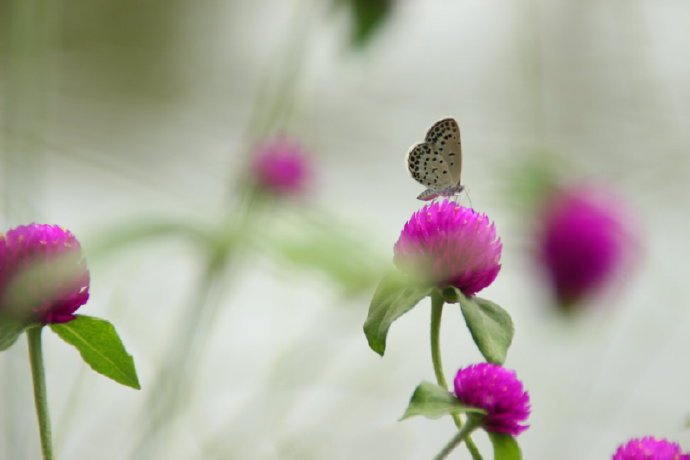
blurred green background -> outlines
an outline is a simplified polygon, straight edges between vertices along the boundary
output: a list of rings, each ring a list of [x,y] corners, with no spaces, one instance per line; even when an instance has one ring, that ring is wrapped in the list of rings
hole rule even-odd
[[[504,243],[503,269],[496,282],[482,294],[512,312],[517,334],[508,359],[533,396],[532,428],[520,438],[526,459],[607,458],[626,438],[647,434],[670,437],[690,447],[690,433],[682,429],[689,413],[690,366],[686,364],[690,341],[687,228],[690,224],[690,58],[690,4],[681,0],[627,1],[518,1],[504,4],[451,0],[84,1],[0,0],[1,199],[3,228],[32,221],[63,224],[82,240],[92,272],[91,301],[80,311],[112,319],[135,358],[143,389],[137,394],[87,370],[75,354],[51,335],[45,338],[48,383],[57,452],[61,458],[274,459],[428,458],[453,433],[453,424],[420,419],[397,423],[416,383],[432,377],[428,346],[428,307],[423,304],[393,326],[385,360],[369,350],[361,330],[373,284],[388,263],[401,226],[420,203],[413,199],[422,189],[407,176],[403,155],[437,119],[450,115],[460,120],[464,157],[463,176],[473,207],[491,216]],[[141,414],[158,370],[169,358],[178,320],[188,307],[207,256],[177,224],[216,231],[231,227],[243,194],[248,158],[255,141],[282,131],[301,140],[315,156],[316,187],[298,203],[274,203],[262,211],[237,246],[243,254],[223,276],[212,325],[207,327],[188,408],[171,420],[167,437],[147,456],[131,452],[146,423]],[[554,315],[530,257],[536,184],[543,167],[559,181],[603,183],[626,198],[637,219],[642,242],[635,273],[580,318],[568,322]],[[37,459],[38,446],[24,341],[0,356],[0,459]],[[447,314],[442,339],[447,374],[480,358],[459,315]]]

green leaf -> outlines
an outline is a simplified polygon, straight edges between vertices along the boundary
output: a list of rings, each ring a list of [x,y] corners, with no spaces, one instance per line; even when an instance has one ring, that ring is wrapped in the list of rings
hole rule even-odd
[[[485,359],[489,362],[502,365],[506,361],[507,352],[514,334],[514,327],[510,315],[498,305],[485,299],[477,298],[468,298],[457,292],[462,312],[473,339]]]
[[[370,348],[382,356],[385,352],[387,332],[393,322],[416,305],[423,298],[430,294],[432,288],[427,285],[421,285],[415,280],[397,271],[385,276],[379,284],[375,292],[369,308],[368,315],[363,328],[369,344]]]
[[[293,265],[316,271],[326,276],[339,285],[349,295],[369,292],[382,275],[388,271],[390,266],[389,256],[382,254],[376,247],[358,236],[362,233],[355,228],[350,228],[335,219],[331,222],[323,222],[323,217],[316,218],[308,215],[298,215],[298,220],[293,216],[288,216],[280,222],[282,215],[271,221],[262,221],[260,226],[252,234],[258,247],[264,250],[271,256],[277,256]]]
[[[354,46],[358,47],[362,47],[369,43],[372,38],[390,16],[394,5],[394,0],[348,0],[351,6],[353,19],[352,30],[352,38]]]
[[[0,318],[0,351],[3,351],[9,348],[17,339],[28,325],[24,322],[18,321],[4,316]]]
[[[411,398],[408,406],[401,420],[403,420],[413,416],[420,415],[430,418],[438,418],[445,415],[449,415],[457,413],[474,413],[483,414],[486,412],[481,409],[465,406],[449,392],[440,386],[429,382],[422,382],[415,390]]]
[[[77,315],[76,319],[66,323],[51,324],[51,329],[66,342],[76,347],[84,360],[93,370],[122,384],[140,390],[140,386],[132,356],[128,354],[112,324],[105,320],[89,316]]]
[[[490,439],[493,446],[494,454],[494,460],[522,460],[522,454],[519,446],[516,440],[511,436],[503,434],[492,433],[488,433]]]

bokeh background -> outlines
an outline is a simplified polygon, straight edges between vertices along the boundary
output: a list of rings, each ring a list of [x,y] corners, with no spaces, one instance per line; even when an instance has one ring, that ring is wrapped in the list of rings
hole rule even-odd
[[[422,188],[407,176],[402,157],[435,120],[451,115],[460,121],[464,156],[463,181],[470,192],[460,200],[491,216],[504,243],[503,268],[496,282],[481,294],[508,309],[517,327],[506,365],[516,370],[533,397],[532,428],[519,438],[526,459],[608,458],[624,439],[645,434],[669,437],[690,448],[689,272],[690,86],[690,4],[682,0],[481,2],[469,0],[301,0],[227,1],[1,0],[2,229],[32,221],[63,224],[82,240],[92,272],[91,300],[81,312],[111,319],[135,359],[143,389],[136,393],[88,370],[73,349],[46,332],[47,379],[57,451],[60,458],[271,459],[430,458],[455,430],[450,420],[398,420],[415,385],[433,378],[428,345],[428,301],[394,324],[383,360],[369,349],[361,329],[377,278],[390,266],[392,247]],[[640,243],[623,280],[577,315],[558,315],[531,256],[539,177],[545,168],[551,177],[571,183],[595,182],[611,189],[627,202]],[[263,137],[283,132],[299,140],[312,154],[316,179],[307,196],[261,209],[248,238],[238,238],[233,257],[207,299],[198,286],[209,255],[181,227],[232,229],[239,215],[253,144]],[[146,429],[147,400],[161,390],[157,372],[178,354],[179,322],[197,303],[215,305],[200,334],[187,406],[169,418],[166,429],[143,454],[135,445]],[[39,449],[25,342],[21,341],[0,356],[0,459],[38,459]],[[447,375],[480,358],[458,313],[448,306],[441,337]],[[454,458],[469,456],[460,448]]]

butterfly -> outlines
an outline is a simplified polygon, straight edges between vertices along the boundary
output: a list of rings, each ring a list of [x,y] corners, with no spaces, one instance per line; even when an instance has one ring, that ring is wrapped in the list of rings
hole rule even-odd
[[[446,118],[437,122],[428,130],[424,142],[412,146],[406,155],[405,162],[409,172],[413,179],[427,187],[417,198],[424,201],[428,201],[440,196],[453,196],[464,191],[464,186],[460,184],[462,160],[459,125],[453,118]]]

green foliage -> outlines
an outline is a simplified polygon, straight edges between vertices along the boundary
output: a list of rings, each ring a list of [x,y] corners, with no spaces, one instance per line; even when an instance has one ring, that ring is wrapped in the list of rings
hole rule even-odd
[[[97,238],[87,248],[89,260],[92,260],[107,256],[131,245],[152,240],[173,237],[183,239],[202,246],[209,246],[211,242],[211,233],[200,224],[194,222],[163,218],[141,218],[109,230]]]
[[[335,283],[348,295],[368,293],[382,275],[387,271],[390,264],[389,256],[384,255],[376,245],[371,245],[361,229],[350,227],[335,217],[323,212],[311,212],[305,209],[287,207],[254,216],[254,221],[246,237],[256,248],[291,265],[317,272]]]
[[[394,5],[394,0],[344,0],[348,3],[351,10],[352,22],[351,34],[353,46],[360,48],[367,45],[376,33],[388,19],[392,12]]]
[[[26,328],[27,324],[24,322],[15,320],[5,316],[0,316],[0,351],[3,351],[9,348],[17,339]]]
[[[430,418],[438,418],[445,415],[450,415],[460,413],[466,413],[485,414],[483,410],[476,408],[465,406],[449,392],[440,386],[429,382],[422,382],[415,390],[411,398],[408,406],[401,420],[417,415],[421,415]]]
[[[514,327],[510,315],[498,305],[485,299],[475,297],[469,298],[457,292],[459,303],[468,328],[479,350],[488,362],[502,365],[505,361],[514,333]]]
[[[494,450],[494,460],[522,460],[522,454],[519,446],[516,440],[511,436],[503,434],[492,433],[488,433]]]
[[[273,249],[279,257],[295,265],[315,270],[327,276],[343,288],[346,294],[360,293],[371,288],[375,282],[383,273],[384,259],[376,250],[370,250],[363,241],[359,241],[351,235],[332,228],[323,228],[305,225],[299,235],[274,235],[270,238],[261,242],[269,245],[269,249]]]
[[[84,360],[93,370],[122,384],[140,390],[140,386],[132,356],[128,354],[112,324],[105,320],[88,316],[78,315],[76,319],[66,323],[52,324],[51,329],[66,342],[76,347]]]
[[[416,305],[421,300],[431,293],[432,288],[427,285],[421,285],[415,280],[397,271],[385,276],[378,285],[370,305],[367,318],[364,324],[364,331],[371,349],[383,356],[385,351],[387,334],[390,327],[393,322]]]

